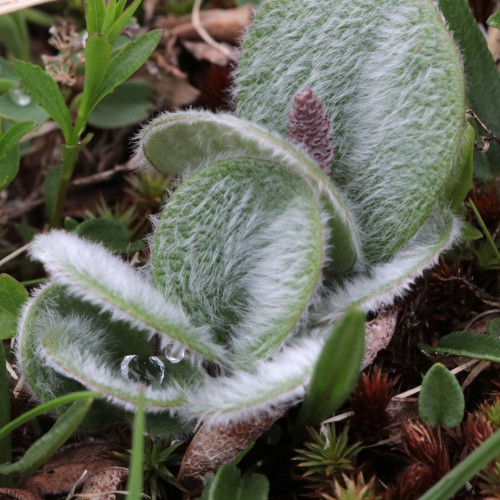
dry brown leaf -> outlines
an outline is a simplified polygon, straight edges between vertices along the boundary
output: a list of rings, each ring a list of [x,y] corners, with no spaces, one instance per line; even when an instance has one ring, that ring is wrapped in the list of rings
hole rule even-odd
[[[0,500],[14,499],[15,500],[41,500],[40,496],[34,492],[29,491],[21,489],[4,488],[0,488]]]
[[[86,479],[82,490],[82,494],[91,494],[93,500],[115,500],[116,496],[113,492],[117,490],[118,486],[128,474],[128,469],[123,467],[108,467],[94,474]]]
[[[94,474],[106,468],[121,465],[117,458],[112,457],[112,453],[118,450],[117,445],[113,443],[107,443],[99,442],[97,443],[86,443],[76,446],[66,447],[44,464],[44,466],[31,476],[26,486],[32,491],[39,491],[42,495],[49,494],[58,494],[67,493],[80,478],[86,469],[89,476]]]
[[[225,43],[220,43],[227,51],[233,54],[231,58],[228,57],[219,50],[212,46],[211,46],[204,42],[190,41],[186,40],[181,43],[193,56],[196,60],[205,60],[222,67],[226,66],[236,59],[237,51],[233,46]]]
[[[365,353],[362,365],[363,369],[370,365],[375,359],[379,351],[385,349],[388,345],[395,331],[399,314],[399,311],[394,308],[387,309],[382,309],[378,314],[376,318],[366,324],[366,344]]]
[[[186,451],[178,476],[178,480],[193,493],[197,493],[202,485],[202,479],[206,474],[213,473],[222,465],[232,460],[251,443],[257,439],[262,433],[269,429],[274,422],[284,414],[284,409],[276,409],[274,414],[253,419],[247,422],[236,423],[228,426],[215,426],[209,427],[203,424],[195,435]]]
[[[232,43],[236,42],[241,38],[250,23],[253,7],[250,3],[241,7],[234,9],[214,9],[200,12],[200,18],[202,27],[206,30],[211,37],[220,42],[221,41]],[[191,15],[179,17],[170,16],[159,20],[158,27],[162,28],[170,32],[179,39],[188,40],[200,40],[200,36],[193,25]]]
[[[169,63],[161,56],[157,54],[156,61],[156,65],[151,61],[146,62],[146,67],[151,76],[148,80],[154,86],[157,99],[154,100],[160,103],[160,107],[167,106],[171,109],[176,109],[194,103],[201,93],[188,82],[187,75],[174,65]]]

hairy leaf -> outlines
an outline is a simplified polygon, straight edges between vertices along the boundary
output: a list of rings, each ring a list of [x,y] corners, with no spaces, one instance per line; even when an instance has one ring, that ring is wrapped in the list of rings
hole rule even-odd
[[[138,159],[145,167],[149,166],[174,176],[186,176],[218,160],[245,157],[261,159],[282,165],[299,176],[309,185],[327,218],[327,247],[334,249],[329,255],[328,267],[332,270],[342,272],[352,268],[356,259],[356,252],[359,248],[358,231],[343,197],[338,190],[311,160],[307,158],[285,141],[256,125],[229,115],[216,115],[200,112],[180,112],[173,114],[165,114],[154,120],[143,129],[139,146]],[[171,151],[167,156],[164,151]]]
[[[127,264],[107,251],[102,246],[81,239],[74,235],[55,231],[49,234],[38,236],[34,241],[31,248],[32,255],[41,261],[57,283],[67,285],[70,293],[98,306],[104,311],[110,311],[115,318],[129,323],[151,335],[159,333],[162,343],[174,342],[181,344],[190,351],[191,355],[221,362],[222,349],[211,342],[204,326],[193,327],[183,310],[174,302],[166,302],[158,292]]]
[[[450,176],[456,177],[454,166],[461,149],[465,132],[465,108],[464,79],[460,60],[455,44],[431,2],[365,1],[266,0],[261,3],[240,53],[236,84],[236,101],[238,114],[286,137],[288,116],[294,95],[301,89],[310,88],[322,103],[331,123],[331,131],[338,153],[332,166],[334,179],[343,189],[362,228],[363,249],[370,263],[388,259],[413,236],[428,217]],[[401,203],[401,197],[410,185],[414,195]],[[363,64],[358,57],[363,53]],[[310,36],[321,32],[323,36]]]

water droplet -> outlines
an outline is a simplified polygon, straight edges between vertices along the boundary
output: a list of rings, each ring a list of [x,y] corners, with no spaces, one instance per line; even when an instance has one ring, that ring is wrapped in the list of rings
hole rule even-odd
[[[183,360],[186,355],[186,349],[180,345],[170,344],[165,349],[165,355],[168,361],[175,364]]]
[[[20,87],[16,86],[12,86],[9,90],[9,95],[12,101],[16,104],[20,106],[26,106],[31,103],[31,98],[29,94],[25,90]]]
[[[142,382],[156,387],[160,386],[163,381],[165,374],[165,365],[158,357],[154,356],[149,357],[137,355],[128,355],[123,358],[120,367],[120,372],[123,379],[136,382]]]

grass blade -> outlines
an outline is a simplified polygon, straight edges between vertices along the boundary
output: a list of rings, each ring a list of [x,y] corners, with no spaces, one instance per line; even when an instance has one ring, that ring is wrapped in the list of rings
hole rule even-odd
[[[95,399],[88,397],[87,398],[73,402],[66,412],[60,416],[50,430],[40,438],[27,450],[22,458],[17,462],[0,465],[0,474],[10,474],[14,472],[21,472],[21,483],[35,470],[48,460],[69,438],[73,433],[81,422]]]
[[[483,469],[500,454],[500,428],[495,433],[454,468],[449,472],[437,483],[423,495],[418,500],[448,500],[458,491],[464,486],[466,482]]]

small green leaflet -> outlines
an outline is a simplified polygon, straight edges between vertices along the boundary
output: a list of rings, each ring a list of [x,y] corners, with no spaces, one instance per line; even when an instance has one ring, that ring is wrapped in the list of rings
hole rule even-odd
[[[0,274],[0,338],[3,340],[13,337],[16,331],[19,314],[21,308],[28,298],[28,293],[22,285],[12,277],[6,274]]]
[[[494,335],[483,334],[472,332],[454,332],[440,339],[436,347],[423,344],[419,344],[419,348],[432,353],[442,353],[462,356],[466,356],[471,358],[500,363],[500,338]]]
[[[338,321],[329,337],[317,362],[300,411],[297,421],[299,425],[317,425],[339,408],[352,391],[359,377],[364,353],[364,347],[365,333],[364,329],[365,315],[360,308],[354,307],[347,311],[343,317]]]
[[[267,500],[269,489],[269,482],[265,476],[261,474],[257,474],[245,475],[242,479],[240,470],[232,463],[221,466],[214,478],[207,481],[207,485],[203,492],[201,499],[204,500]]]
[[[489,17],[487,21],[487,24],[492,27],[499,29],[500,29],[500,12],[496,12],[496,13]]]
[[[457,380],[453,374],[442,364],[436,363],[431,368],[424,377],[419,400],[419,415],[423,422],[427,422],[432,427],[439,425],[449,428],[453,428],[460,424],[463,418],[465,406],[465,402],[463,393]]]

